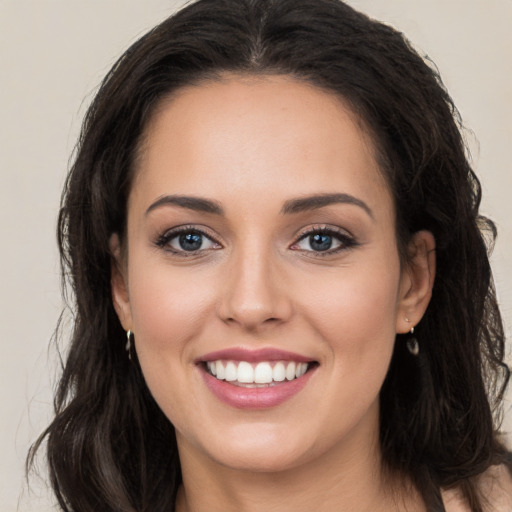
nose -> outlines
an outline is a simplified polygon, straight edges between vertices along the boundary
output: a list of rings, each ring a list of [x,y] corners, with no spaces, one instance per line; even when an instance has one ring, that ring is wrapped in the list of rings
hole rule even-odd
[[[223,286],[222,297],[219,303],[219,316],[226,323],[238,326],[248,331],[257,331],[273,325],[283,324],[292,316],[292,305],[283,274],[272,259],[261,251],[252,251],[251,255],[245,252],[237,256],[229,265],[228,276]]]

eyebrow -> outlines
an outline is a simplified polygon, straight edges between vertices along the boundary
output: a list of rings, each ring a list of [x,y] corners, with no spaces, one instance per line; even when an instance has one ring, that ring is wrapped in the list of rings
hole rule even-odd
[[[305,211],[318,209],[335,204],[349,204],[357,206],[361,208],[368,214],[371,219],[375,219],[373,213],[370,207],[363,201],[351,195],[343,193],[336,193],[334,194],[320,194],[293,199],[286,201],[281,211],[282,215],[300,213]],[[158,208],[168,205],[173,205],[192,210],[207,213],[218,215],[224,215],[224,210],[217,202],[209,199],[194,196],[174,195],[165,195],[160,197],[147,208],[145,215]]]
[[[224,214],[222,207],[216,202],[212,200],[193,196],[171,195],[165,195],[160,197],[147,208],[145,215],[147,215],[152,211],[160,207],[168,205],[173,205],[192,210],[211,214],[222,215]]]
[[[314,210],[335,204],[348,204],[357,206],[363,209],[367,213],[370,218],[374,220],[374,216],[370,207],[363,201],[351,195],[343,193],[335,193],[333,194],[319,194],[290,200],[285,202],[281,212],[283,214],[295,214],[310,210]]]

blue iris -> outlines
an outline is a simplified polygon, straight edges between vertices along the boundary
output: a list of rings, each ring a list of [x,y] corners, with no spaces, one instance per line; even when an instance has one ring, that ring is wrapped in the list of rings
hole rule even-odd
[[[310,245],[313,250],[318,251],[325,251],[330,249],[332,245],[333,241],[333,237],[327,234],[317,233],[309,236],[309,241]]]
[[[200,249],[202,245],[203,240],[202,239],[202,235],[198,233],[184,233],[179,236],[179,244],[181,248],[185,251],[195,251]]]

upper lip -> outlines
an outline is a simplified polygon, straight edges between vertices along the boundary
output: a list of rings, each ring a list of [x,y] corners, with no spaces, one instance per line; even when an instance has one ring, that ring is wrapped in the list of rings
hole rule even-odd
[[[313,359],[299,354],[274,348],[264,348],[253,350],[238,347],[234,347],[217,351],[211,352],[200,357],[195,361],[197,363],[220,360],[230,360],[251,362],[272,361],[284,361],[309,362],[313,361]]]

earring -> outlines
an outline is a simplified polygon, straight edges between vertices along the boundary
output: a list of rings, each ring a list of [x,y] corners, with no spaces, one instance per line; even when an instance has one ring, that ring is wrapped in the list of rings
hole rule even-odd
[[[131,337],[132,333],[131,330],[128,330],[126,334],[127,338],[125,349],[127,351],[129,359],[131,360]]]
[[[406,344],[407,348],[411,355],[416,356],[418,356],[420,350],[419,343],[416,337],[414,335],[413,337],[414,331],[414,327],[412,327],[410,331],[411,336],[410,336],[406,342]]]

